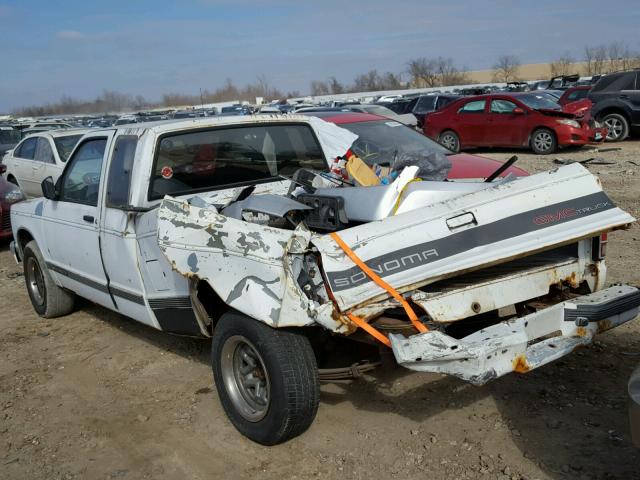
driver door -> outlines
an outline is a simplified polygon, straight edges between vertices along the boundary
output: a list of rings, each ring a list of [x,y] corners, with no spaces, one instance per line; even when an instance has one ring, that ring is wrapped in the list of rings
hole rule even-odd
[[[51,238],[47,239],[48,260],[47,265],[57,276],[62,285],[84,297],[109,308],[114,307],[108,288],[106,275],[102,262],[99,239],[100,209],[98,203],[101,186],[100,179],[104,176],[105,158],[114,132],[101,132],[89,136],[85,136],[75,150],[57,184],[58,200],[44,200],[43,209],[43,217],[54,225],[48,227],[52,233]]]
[[[487,130],[487,143],[491,146],[520,146],[526,143],[529,132],[527,128],[528,118],[525,108],[510,100],[504,99],[492,99],[490,105],[490,112],[488,118],[488,122],[490,126]],[[516,113],[518,107],[522,112]]]

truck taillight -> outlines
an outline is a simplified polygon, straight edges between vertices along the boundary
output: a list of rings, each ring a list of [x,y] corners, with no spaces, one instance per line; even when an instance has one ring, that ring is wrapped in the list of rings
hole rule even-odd
[[[604,232],[599,236],[593,237],[592,242],[592,260],[597,261],[604,259],[606,255],[606,250],[608,239],[608,233]]]

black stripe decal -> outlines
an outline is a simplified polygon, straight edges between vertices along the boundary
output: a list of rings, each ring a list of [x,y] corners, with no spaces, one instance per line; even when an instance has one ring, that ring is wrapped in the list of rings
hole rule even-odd
[[[514,215],[488,224],[472,228],[435,240],[408,247],[367,260],[366,264],[381,277],[387,276],[435,262],[472,249],[479,246],[484,246],[531,232],[568,222],[607,210],[615,208],[615,205],[603,191]],[[338,272],[326,272],[332,291],[342,291],[371,281],[359,267],[355,266]]]
[[[51,270],[55,272],[65,276],[73,280],[105,293],[110,293],[106,285],[107,284],[101,284],[90,279],[82,275],[77,274],[66,269],[53,264],[47,262],[47,267]]]
[[[141,305],[145,305],[144,298],[140,295],[120,289],[116,287],[110,286],[111,293],[115,296],[132,302]]]
[[[70,271],[64,268],[47,262],[47,267],[51,270],[67,277],[73,280],[105,293],[110,293],[121,298],[141,305],[145,305],[144,298],[140,295],[125,291],[115,287],[108,287],[104,284],[101,284],[90,279],[84,276]]]

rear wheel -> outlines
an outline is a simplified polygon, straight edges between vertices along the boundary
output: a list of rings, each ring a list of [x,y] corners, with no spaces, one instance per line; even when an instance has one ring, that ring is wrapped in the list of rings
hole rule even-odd
[[[319,401],[319,384],[316,360],[309,340],[300,333],[270,327],[263,323],[238,313],[229,312],[221,317],[215,328],[212,343],[212,362],[215,385],[225,412],[238,431],[252,440],[265,445],[278,444],[303,433],[314,421]]]
[[[548,129],[538,129],[533,132],[531,138],[530,145],[534,153],[542,155],[551,154],[557,150],[557,140],[554,132]]]
[[[41,316],[45,318],[52,318],[68,314],[73,310],[75,297],[73,293],[66,290],[56,285],[52,278],[36,242],[31,240],[24,248],[23,257],[24,274],[27,290],[32,304],[36,312]]]
[[[606,140],[608,141],[615,142],[624,140],[629,135],[629,124],[627,120],[623,115],[616,113],[611,113],[606,115],[602,118],[602,122],[608,130]]]
[[[440,134],[438,141],[442,145],[446,148],[456,153],[460,151],[460,141],[458,136],[454,131],[448,130]]]

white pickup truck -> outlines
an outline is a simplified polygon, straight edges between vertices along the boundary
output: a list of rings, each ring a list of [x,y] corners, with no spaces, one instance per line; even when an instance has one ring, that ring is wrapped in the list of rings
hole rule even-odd
[[[12,209],[13,253],[24,265],[26,287],[37,314],[50,318],[72,312],[76,294],[160,330],[178,334],[212,338],[212,364],[216,386],[226,414],[241,433],[262,444],[276,444],[300,434],[313,422],[319,401],[318,351],[341,336],[390,348],[398,364],[413,370],[451,374],[478,385],[514,371],[522,373],[548,363],[591,341],[596,334],[630,320],[638,314],[640,291],[624,284],[605,288],[606,232],[628,226],[635,219],[612,203],[595,177],[577,163],[537,175],[486,182],[417,181],[418,167],[408,166],[388,185],[358,186],[327,173],[358,137],[318,118],[265,116],[209,118],[127,126],[92,131],[81,138],[56,185],[48,178],[42,184],[44,197],[18,203]]]

